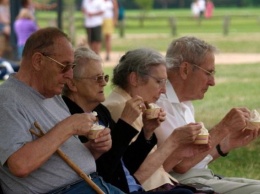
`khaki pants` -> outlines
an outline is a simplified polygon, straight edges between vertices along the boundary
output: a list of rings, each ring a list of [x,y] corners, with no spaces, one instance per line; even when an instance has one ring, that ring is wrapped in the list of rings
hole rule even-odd
[[[223,194],[260,194],[260,181],[258,180],[248,179],[244,178],[228,177],[219,178],[219,177],[214,175],[214,174],[211,170],[207,169],[192,169],[187,172],[187,173],[183,174],[173,173],[169,173],[173,176],[180,182],[184,184],[193,183],[199,183],[204,184],[210,186],[214,189],[215,192]]]

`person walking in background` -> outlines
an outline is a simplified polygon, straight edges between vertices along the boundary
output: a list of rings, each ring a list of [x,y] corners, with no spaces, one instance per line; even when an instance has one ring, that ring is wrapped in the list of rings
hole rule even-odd
[[[118,18],[117,27],[119,31],[119,35],[120,37],[124,37],[124,29],[125,31],[124,26],[125,21],[124,23],[125,15],[125,9],[122,2],[118,1]]]
[[[192,16],[196,19],[198,19],[200,15],[200,8],[199,10],[198,0],[193,0],[193,2],[191,4],[191,8]]]
[[[106,61],[109,61],[110,59],[110,55],[112,44],[112,35],[114,31],[115,26],[117,25],[118,17],[118,4],[117,0],[105,0],[105,4],[106,8],[104,14],[104,19],[102,29],[103,34],[106,53]]]
[[[124,20],[125,18],[125,10],[123,5],[122,2],[118,2],[118,22],[120,22]]]
[[[34,19],[34,18],[29,9],[25,8],[22,8],[19,13],[15,22],[14,23],[14,30],[17,37],[17,46],[18,56],[18,60],[21,60],[22,54],[24,47],[26,41],[31,34],[37,30],[38,30],[38,27]]]
[[[205,15],[204,13],[205,18],[206,18],[208,19],[212,17],[214,9],[214,4],[212,0],[206,0],[206,4]]]
[[[7,37],[11,36],[10,35],[10,13],[9,0],[0,0],[0,32],[6,36]]]
[[[98,54],[100,54],[102,39],[102,26],[104,17],[103,16],[104,13],[106,8],[105,5],[105,1],[103,0],[83,0],[82,3],[82,10],[84,15],[85,21],[85,26],[87,34],[87,38],[90,48]]]
[[[0,34],[1,38],[0,47],[0,56],[4,56],[7,51],[11,50],[9,45],[10,29],[10,11],[9,0],[0,0]]]
[[[199,12],[200,18],[201,20],[204,16],[204,15],[206,4],[205,0],[198,0],[199,11],[201,12]]]

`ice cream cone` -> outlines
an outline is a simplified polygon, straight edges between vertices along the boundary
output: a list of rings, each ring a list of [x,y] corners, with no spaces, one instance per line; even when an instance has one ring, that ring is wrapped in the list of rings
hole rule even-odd
[[[100,136],[98,135],[104,130],[104,126],[100,125],[94,124],[88,134],[88,139],[95,139]]]
[[[194,144],[207,144],[208,142],[209,135],[208,130],[207,130],[202,122],[199,123],[202,125],[202,126],[200,134],[198,135],[197,136],[194,142]]]

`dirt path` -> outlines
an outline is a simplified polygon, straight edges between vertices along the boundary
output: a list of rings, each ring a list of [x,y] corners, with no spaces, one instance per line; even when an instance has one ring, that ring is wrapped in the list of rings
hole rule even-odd
[[[216,54],[216,61],[215,61],[217,65],[221,65],[238,64],[243,64],[248,63],[246,64],[255,63],[260,63],[260,54],[254,53],[226,53],[220,54]],[[104,61],[104,66],[107,67],[112,67],[116,65],[120,58],[124,53],[122,52],[114,52],[111,54],[111,58],[110,61]],[[101,55],[103,58],[103,60],[105,55],[102,51]],[[162,54],[164,54],[163,52]]]

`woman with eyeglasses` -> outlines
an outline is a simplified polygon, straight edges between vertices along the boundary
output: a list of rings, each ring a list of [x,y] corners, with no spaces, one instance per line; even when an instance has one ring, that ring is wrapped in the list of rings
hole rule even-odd
[[[88,113],[96,111],[99,124],[107,128],[94,140],[90,140],[86,137],[81,136],[81,141],[85,143],[86,146],[90,146],[94,149],[99,150],[103,153],[107,143],[106,138],[106,134],[108,131],[108,127],[111,131],[112,141],[112,148],[107,152],[103,154],[96,160],[97,166],[97,172],[103,177],[105,181],[114,185],[127,193],[146,193],[136,177],[134,177],[124,163],[124,158],[132,159],[131,164],[137,169],[145,159],[147,155],[155,145],[157,141],[153,131],[158,125],[159,121],[146,120],[143,128],[140,132],[132,126],[133,122],[140,116],[143,110],[138,106],[143,103],[143,99],[139,96],[134,96],[126,101],[119,119],[116,123],[112,120],[110,113],[106,107],[100,103],[105,100],[104,89],[109,79],[109,75],[104,75],[102,67],[102,60],[95,52],[87,48],[81,47],[75,50],[75,67],[73,70],[73,79],[67,81],[63,93],[63,98],[70,110],[71,114],[81,113],[85,112]],[[164,192],[165,194],[178,193],[188,194],[193,192],[180,188],[176,188],[174,191]],[[159,120],[164,120],[164,113],[162,113]],[[135,140],[131,142],[135,136],[137,136]],[[151,192],[154,193],[163,193],[161,192]]]

